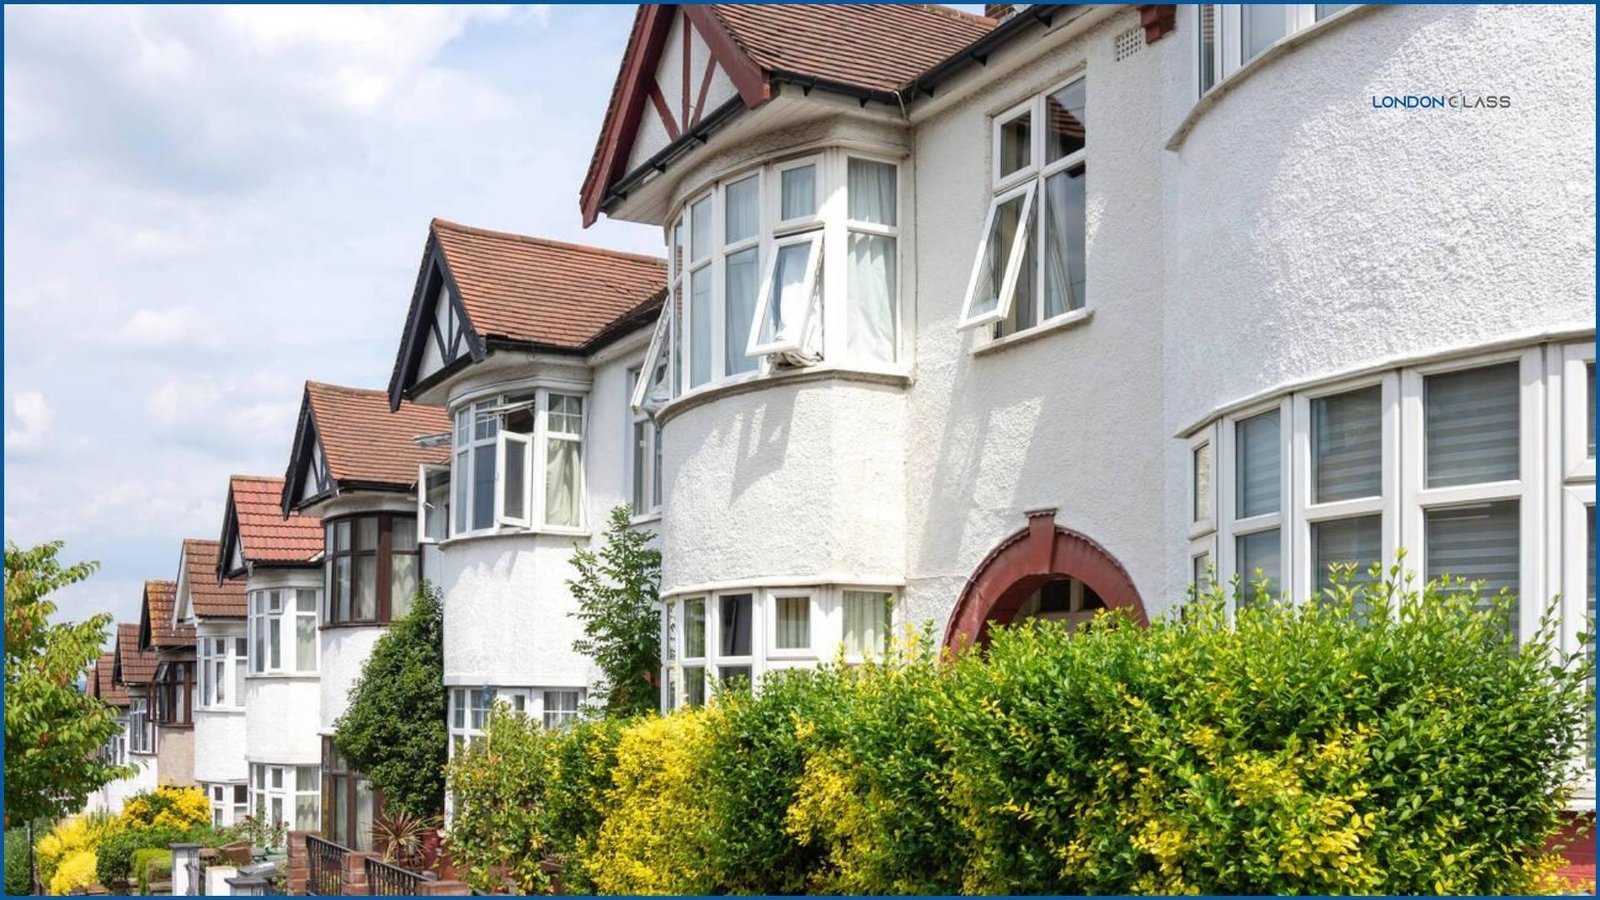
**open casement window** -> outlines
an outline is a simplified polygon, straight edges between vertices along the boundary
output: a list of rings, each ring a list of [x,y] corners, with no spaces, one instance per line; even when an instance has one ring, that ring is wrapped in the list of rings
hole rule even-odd
[[[634,385],[630,400],[630,407],[652,415],[674,397],[674,380],[671,376],[674,326],[671,302],[662,309],[644,358],[642,371],[651,373],[649,377],[638,379]]]
[[[754,356],[786,352],[801,352],[806,348],[807,335],[817,298],[818,273],[821,265],[822,231],[813,231],[777,240],[768,264],[756,308],[747,354]]]
[[[497,524],[527,528],[531,522],[529,512],[533,437],[531,433],[531,417],[525,410],[516,415],[508,415],[498,437],[496,467],[502,476],[495,497],[495,516]],[[522,418],[529,419],[529,433],[512,429]]]
[[[1029,181],[997,196],[991,204],[973,266],[972,274],[958,327],[964,330],[1003,320],[1009,313],[1022,265],[1031,220],[1036,181]]]
[[[1196,7],[1198,51],[1198,85],[1200,94],[1205,94],[1220,81],[1230,76],[1279,41],[1356,4],[1201,4]]]
[[[424,542],[433,543],[445,540],[449,534],[450,466],[444,465],[420,464],[418,470],[417,521],[423,525],[421,538]]]

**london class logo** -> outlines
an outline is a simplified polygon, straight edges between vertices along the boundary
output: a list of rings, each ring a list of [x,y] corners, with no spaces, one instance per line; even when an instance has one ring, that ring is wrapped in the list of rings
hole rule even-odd
[[[1373,109],[1432,109],[1457,111],[1479,109],[1505,109],[1511,106],[1511,96],[1458,90],[1450,93],[1436,94],[1374,94],[1369,98]]]

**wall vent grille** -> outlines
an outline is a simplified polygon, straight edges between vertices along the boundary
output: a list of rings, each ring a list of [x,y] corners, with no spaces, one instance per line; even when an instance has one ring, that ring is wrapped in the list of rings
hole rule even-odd
[[[1134,55],[1146,45],[1143,26],[1134,26],[1114,36],[1114,60],[1120,61]]]

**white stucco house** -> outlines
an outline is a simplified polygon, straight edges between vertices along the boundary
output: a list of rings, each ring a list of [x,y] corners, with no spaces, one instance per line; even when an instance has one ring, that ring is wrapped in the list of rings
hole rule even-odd
[[[431,576],[437,564],[432,537],[418,534],[419,503],[447,504],[445,496],[417,498],[421,467],[446,462],[447,448],[421,446],[417,438],[448,432],[448,422],[441,408],[407,403],[391,414],[387,392],[306,382],[286,476],[276,480],[273,517],[317,523],[304,537],[315,553],[323,594],[317,638],[321,687],[314,707],[322,789],[321,831],[327,839],[357,850],[370,846],[373,821],[382,811],[382,795],[332,747],[333,728],[348,706],[348,696],[374,646],[391,621],[407,612],[422,580]]]
[[[191,539],[183,541],[172,612],[173,624],[193,627],[195,635],[195,665],[192,707],[195,782],[207,795],[213,823],[223,827],[241,820],[247,811],[246,723],[244,716],[245,587],[243,577],[218,581],[219,542],[211,540]]]
[[[898,622],[932,622],[949,643],[983,639],[987,622],[1121,607],[1143,620],[1173,609],[1193,580],[1262,574],[1273,590],[1308,596],[1333,562],[1387,560],[1403,546],[1420,574],[1455,573],[1519,591],[1523,630],[1561,592],[1570,644],[1593,597],[1594,142],[1589,87],[1556,75],[1590,65],[1595,17],[1583,9],[1332,5],[1219,6],[994,6],[988,19],[934,7],[694,6],[641,6],[581,198],[583,213],[659,226],[668,253],[670,290],[642,368],[654,374],[630,399],[660,427],[664,617],[675,703],[698,702],[712,679],[751,675],[880,641],[881,602]],[[1442,91],[1437,109],[1392,108],[1384,97]]]
[[[438,565],[428,575],[444,595],[444,664],[452,748],[481,734],[487,710],[498,700],[553,727],[575,716],[598,672],[572,645],[582,634],[567,586],[574,548],[592,545],[611,508],[633,502],[639,524],[655,520],[654,455],[648,422],[633,416],[625,402],[665,286],[665,267],[659,259],[432,221],[389,388],[390,407],[399,411],[409,401],[440,406],[448,413],[443,432],[433,437],[447,453],[445,464],[426,468],[424,540],[437,542]]]
[[[112,654],[111,679],[113,686],[123,691],[127,702],[124,715],[125,761],[134,770],[132,775],[108,786],[107,792],[98,802],[105,808],[120,807],[121,801],[134,794],[152,789],[158,785],[157,775],[155,730],[151,714],[151,684],[156,664],[154,653],[143,651],[139,641],[139,627],[137,623],[119,623],[116,627]]]
[[[133,767],[131,774],[104,785],[88,797],[85,809],[89,812],[104,811],[114,815],[120,813],[125,800],[134,794],[155,787],[154,760],[147,755],[130,753],[130,697],[126,686],[116,680],[116,653],[114,649],[100,655],[88,676],[86,692],[106,703],[116,711],[119,730],[107,743],[102,752],[103,758],[112,764]]]
[[[320,522],[314,517],[282,514],[280,507],[281,478],[236,475],[231,478],[217,555],[211,556],[207,577],[214,588],[227,591],[229,608],[238,609],[241,619],[222,641],[214,638],[204,659],[224,681],[203,681],[226,698],[241,693],[243,710],[243,741],[237,753],[249,813],[266,822],[283,822],[290,830],[316,830],[320,822],[321,793],[318,706],[320,701],[318,611],[322,593]]]
[[[194,708],[195,630],[192,622],[178,621],[173,614],[177,584],[170,580],[147,580],[144,585],[140,622],[137,627],[137,644],[153,665],[147,686],[148,718],[152,726],[151,750],[155,757],[157,781],[162,785],[194,786]]]

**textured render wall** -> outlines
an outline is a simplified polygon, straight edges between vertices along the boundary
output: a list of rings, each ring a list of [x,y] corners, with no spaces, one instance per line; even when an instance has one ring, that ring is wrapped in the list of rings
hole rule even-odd
[[[246,758],[248,762],[268,762],[288,764],[316,764],[320,763],[319,710],[321,698],[318,675],[246,675]],[[321,571],[313,569],[292,571],[263,571],[251,577],[247,584],[249,590],[274,588],[321,588]],[[291,629],[285,639],[293,639]]]
[[[85,808],[86,812],[105,811],[115,815],[120,812],[127,798],[139,793],[155,789],[157,782],[155,759],[147,755],[130,755],[127,763],[135,769],[133,775],[113,781],[90,795]]]
[[[1164,430],[1169,436],[1231,402],[1287,382],[1331,375],[1400,356],[1474,347],[1501,337],[1594,324],[1594,9],[1581,7],[1382,6],[1318,35],[1242,80],[1198,121],[1177,152],[1167,154],[1167,404]],[[1192,8],[1184,8],[1163,81],[1169,134],[1194,104]],[[1447,94],[1457,89],[1512,97],[1509,110],[1373,110],[1372,94]],[[1168,441],[1168,544],[1184,545],[1184,445]],[[1187,580],[1186,559],[1174,554],[1168,576],[1175,586]]]
[[[797,384],[776,383],[755,392],[723,396],[676,414],[664,428],[663,465],[668,500],[663,515],[663,591],[714,582],[786,577],[876,581],[900,581],[905,560],[904,387],[833,379]]]
[[[336,721],[348,707],[348,695],[379,637],[387,631],[386,627],[376,626],[323,628],[320,633],[319,734],[331,734]]]
[[[197,782],[243,781],[247,778],[245,710],[241,708],[234,710],[211,710],[196,708],[194,712],[194,777]],[[200,640],[216,637],[243,637],[245,633],[243,621],[234,620],[226,623],[213,621],[198,623],[197,635]],[[196,696],[199,696],[199,675],[197,670]]]
[[[1126,567],[1153,615],[1163,607],[1165,559],[1162,400],[1161,144],[1165,141],[1155,83],[1170,42],[1157,43],[1122,61],[1112,61],[1112,36],[1138,22],[1132,10],[1119,14],[920,126],[916,139],[916,380],[909,392],[906,429],[907,617],[943,627],[966,580],[997,542],[1025,526],[1024,510],[1058,507],[1056,522],[1096,540]],[[990,114],[1058,84],[1086,63],[1089,145],[1087,272],[1090,322],[981,356],[969,354],[978,337],[955,329],[990,197]]]
[[[156,729],[156,773],[159,783],[183,786],[194,785],[194,753],[195,733],[193,727],[166,727],[158,725]]]
[[[444,592],[444,631],[445,681],[447,685],[553,686],[586,687],[598,676],[589,659],[572,651],[572,643],[582,635],[566,583],[574,574],[569,561],[575,546],[595,546],[612,507],[627,502],[625,455],[628,426],[627,367],[638,364],[643,345],[604,361],[596,361],[592,373],[584,450],[586,517],[592,536],[517,534],[470,538],[449,542],[440,548],[437,575],[428,574]],[[452,399],[467,387],[469,375],[450,387]]]

